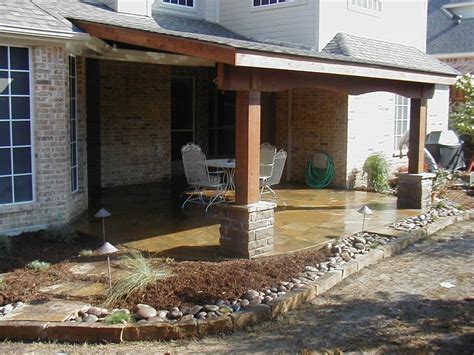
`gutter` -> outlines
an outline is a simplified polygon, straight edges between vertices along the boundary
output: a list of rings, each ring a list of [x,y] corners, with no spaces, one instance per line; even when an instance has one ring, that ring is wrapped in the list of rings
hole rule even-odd
[[[9,35],[26,36],[31,37],[53,39],[67,40],[78,41],[89,41],[91,37],[89,34],[85,33],[66,31],[46,30],[35,28],[14,26],[10,25],[0,24],[0,35],[6,34]]]
[[[474,52],[466,52],[464,53],[446,53],[434,54],[430,54],[431,56],[436,58],[439,59],[458,59],[463,58],[474,57]]]

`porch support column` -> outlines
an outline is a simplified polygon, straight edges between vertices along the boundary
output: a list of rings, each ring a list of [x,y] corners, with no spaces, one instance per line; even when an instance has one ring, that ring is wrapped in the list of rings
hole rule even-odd
[[[235,204],[220,204],[220,252],[222,256],[234,257],[251,258],[273,251],[274,219],[274,213],[275,203],[260,201],[259,175],[260,165],[260,117],[261,113],[260,98],[260,92],[252,91],[238,91],[236,97],[236,141]]]
[[[261,115],[260,92],[248,91],[238,91],[236,95],[236,163],[235,184],[236,188],[235,203],[239,205],[248,205],[259,201],[259,187],[260,133]]]
[[[426,132],[427,110],[427,100],[423,98],[421,99],[411,99],[409,148],[408,155],[409,161],[408,170],[408,174],[400,174],[399,181],[397,207],[401,209],[405,208],[426,210],[430,208],[431,204],[432,181],[435,176],[434,174],[424,173],[424,152]]]
[[[408,173],[413,174],[420,174],[424,172],[424,151],[426,132],[427,110],[427,99],[411,99],[410,123],[409,142],[409,147],[408,156],[409,160]]]

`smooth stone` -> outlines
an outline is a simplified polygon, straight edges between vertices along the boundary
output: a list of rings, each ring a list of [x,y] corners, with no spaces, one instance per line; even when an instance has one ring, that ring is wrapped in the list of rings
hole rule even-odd
[[[219,310],[220,313],[225,314],[233,313],[233,308],[228,306],[222,306],[224,307],[220,307]]]
[[[197,319],[203,319],[207,316],[207,312],[202,312],[204,311],[197,313],[196,316]]]
[[[173,320],[174,319],[180,319],[183,315],[184,314],[180,311],[175,309],[168,313],[168,318]]]
[[[194,315],[192,314],[188,314],[184,315],[181,319],[181,321],[188,321],[194,319]]]
[[[102,309],[97,307],[90,307],[86,313],[90,315],[95,315],[93,316],[100,317],[102,314]]]
[[[199,305],[194,305],[190,310],[190,314],[191,314],[195,315],[202,311],[203,307]]]
[[[273,297],[269,296],[265,296],[263,302],[263,303],[267,303],[272,301],[273,299]]]
[[[255,299],[260,296],[260,293],[257,291],[253,290],[249,290],[244,294],[243,298],[248,300],[250,301],[254,299]]]
[[[19,301],[20,302],[16,302],[14,306],[16,308],[20,308],[24,306],[24,303]]]
[[[156,323],[159,322],[163,322],[164,320],[164,319],[157,316],[153,317],[151,317],[146,320],[151,323],[152,322]]]
[[[204,311],[211,312],[215,312],[219,310],[219,306],[215,305],[206,305],[203,307]]]
[[[164,319],[167,318],[167,314],[170,312],[166,310],[162,310],[157,313],[157,317],[162,318],[160,319]]]
[[[214,312],[211,312],[207,313],[207,318],[216,318],[219,316]]]
[[[365,249],[365,244],[360,243],[356,243],[355,246],[357,249],[361,250]]]
[[[92,314],[89,314],[83,318],[83,322],[90,323],[94,323],[98,321],[99,319],[98,317]]]
[[[136,322],[138,323],[135,324],[139,325],[143,325],[148,324],[148,321],[146,319],[142,319]]]
[[[235,304],[231,306],[234,312],[236,312],[240,311],[241,307],[239,304]]]
[[[247,307],[250,303],[250,301],[246,299],[242,299],[241,302],[241,306],[243,307]]]
[[[217,301],[216,304],[219,308],[220,307],[224,305],[225,301],[221,299]]]
[[[137,306],[137,310],[134,315],[134,316],[137,320],[146,319],[157,316],[157,311],[153,307],[146,305],[142,304],[138,304]]]

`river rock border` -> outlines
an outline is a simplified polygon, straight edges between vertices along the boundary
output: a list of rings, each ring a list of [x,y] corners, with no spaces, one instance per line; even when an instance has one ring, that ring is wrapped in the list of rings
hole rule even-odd
[[[170,340],[228,333],[244,329],[275,318],[290,311],[322,294],[339,283],[348,276],[382,260],[398,253],[412,244],[454,223],[474,219],[474,211],[469,211],[453,216],[443,217],[421,228],[407,232],[399,232],[394,236],[389,236],[390,240],[387,244],[378,246],[364,254],[357,255],[358,257],[328,271],[322,276],[314,281],[310,281],[265,304],[250,305],[241,311],[209,319],[187,319],[172,323],[161,322],[155,323],[110,325],[102,323],[11,321],[0,321],[0,339],[31,341],[58,341],[83,343],[88,342],[103,342],[118,343],[128,341]]]

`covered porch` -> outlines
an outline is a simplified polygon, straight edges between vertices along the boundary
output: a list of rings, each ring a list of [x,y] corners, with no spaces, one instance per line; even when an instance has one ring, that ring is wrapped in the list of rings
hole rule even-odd
[[[175,213],[176,205],[160,208],[161,203],[171,196],[144,201],[151,209],[142,211],[146,217],[152,210],[165,218],[134,218],[137,231],[119,228],[129,235],[122,240],[144,239],[130,243],[131,247],[159,251],[184,249],[177,241],[194,233],[197,247],[201,243],[209,248],[219,240],[219,254],[226,256],[250,257],[302,249],[320,244],[330,236],[358,230],[354,226],[359,218],[353,211],[362,204],[373,203],[376,199],[385,200],[390,207],[380,209],[388,214],[380,219],[389,223],[406,212],[395,212],[396,207],[420,209],[428,207],[429,187],[423,172],[423,149],[426,132],[427,100],[432,97],[436,84],[450,85],[455,81],[455,72],[414,48],[398,45],[387,48],[385,42],[373,41],[366,43],[359,38],[338,34],[328,46],[328,52],[316,52],[309,49],[254,42],[226,33],[222,36],[204,34],[200,24],[195,24],[196,34],[189,31],[184,34],[178,29],[166,30],[153,24],[145,29],[138,25],[117,26],[115,20],[93,20],[79,16],[70,15],[77,26],[97,39],[95,48],[90,46],[85,56],[107,60],[148,62],[154,64],[153,68],[166,74],[166,65],[211,66],[215,77],[209,77],[209,83],[219,90],[236,94],[233,111],[235,118],[235,198],[231,204],[222,204],[218,216],[205,219],[200,216],[194,219]],[[290,206],[283,210],[275,210],[276,204],[260,201],[259,184],[260,145],[263,141],[262,118],[265,112],[263,98],[269,93],[276,93],[280,105],[286,105],[282,121],[280,109],[274,116],[281,129],[273,138],[290,152],[285,176],[290,180],[302,172],[307,161],[320,145],[338,158],[336,185],[344,187],[347,179],[347,96],[379,91],[391,92],[411,98],[409,168],[410,179],[401,179],[409,188],[401,189],[398,200],[368,193],[316,191],[286,189],[280,192]],[[112,159],[104,159],[102,150],[98,189],[105,188],[103,164],[109,164],[110,179],[121,185],[135,184],[119,169],[125,159],[133,162],[159,154],[152,172],[140,174],[153,182],[170,179],[173,168],[170,158],[177,152],[172,140],[173,126],[169,129],[170,100],[157,100],[154,95],[149,97],[150,111],[163,118],[157,131],[150,131],[150,123],[139,121],[140,131],[160,139],[159,144],[150,144],[139,135],[140,149],[138,154],[131,155],[121,148],[107,152]],[[101,99],[107,99],[100,108],[116,109],[113,97],[124,97],[122,105],[127,117],[119,123],[110,119],[108,128],[120,130],[110,135],[116,144],[105,146],[100,137],[97,147],[115,148],[129,144],[120,137],[140,118],[134,110],[141,110],[143,105],[135,99],[140,92],[168,95],[171,84],[165,75],[150,81],[138,65],[132,68],[138,79],[114,82],[107,80],[104,85],[108,95],[98,94]],[[123,187],[131,196],[132,207],[134,195],[154,196],[143,184],[136,189],[132,187]],[[323,92],[322,107],[316,112],[324,112],[324,117],[315,117],[313,95]],[[302,112],[299,123],[293,116],[292,100],[299,101]],[[316,137],[297,125],[306,118],[311,129],[321,129]],[[333,135],[339,144],[328,144],[327,135]],[[125,212],[117,200],[115,208],[124,217]],[[89,159],[89,170],[94,172],[93,159]],[[413,62],[406,65],[406,55]],[[320,211],[319,216],[308,212]],[[292,93],[300,94],[295,100]],[[158,233],[152,228],[162,228]],[[174,234],[174,240],[166,238]],[[88,183],[93,193],[93,184]],[[328,116],[335,120],[328,122]]]
[[[211,208],[208,214],[204,215],[199,205],[182,210],[179,205],[179,196],[183,185],[177,181],[168,183],[157,183],[110,188],[104,189],[98,200],[92,202],[89,213],[82,216],[74,225],[79,232],[89,235],[100,237],[102,232],[102,222],[93,215],[99,207],[104,207],[113,213],[106,221],[106,234],[109,242],[129,248],[183,260],[215,260],[219,258],[220,221],[218,208]],[[276,191],[287,203],[286,207],[280,206],[275,209],[274,248],[270,255],[289,253],[311,248],[317,248],[332,240],[361,230],[362,216],[356,212],[362,205],[368,205],[375,213],[366,219],[366,229],[370,230],[382,227],[396,220],[417,214],[420,210],[397,209],[395,197],[360,191],[336,190],[313,190],[301,185],[283,185]]]

